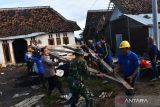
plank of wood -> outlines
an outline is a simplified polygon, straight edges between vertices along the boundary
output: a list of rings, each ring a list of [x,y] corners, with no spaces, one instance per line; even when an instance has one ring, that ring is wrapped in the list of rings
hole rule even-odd
[[[69,61],[69,60],[61,56],[60,56],[57,54],[53,52],[50,52],[50,56],[55,58],[59,60],[60,61],[65,62]]]
[[[111,76],[104,74],[103,73],[104,78],[108,81],[114,83],[121,85],[123,84],[117,79]],[[96,74],[100,73],[101,72],[92,68],[88,67],[88,71]]]
[[[69,49],[73,51],[77,50],[76,49],[69,46],[63,46],[64,48]]]
[[[57,52],[68,53],[75,53],[73,51],[69,51],[57,49],[48,49],[53,52]]]

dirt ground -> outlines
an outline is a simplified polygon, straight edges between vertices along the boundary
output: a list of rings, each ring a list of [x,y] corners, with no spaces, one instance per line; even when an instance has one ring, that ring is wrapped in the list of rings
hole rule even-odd
[[[36,89],[32,87],[35,86],[40,86],[39,78],[35,75],[32,75],[28,76],[28,74],[24,71],[26,71],[26,67],[24,66],[11,66],[9,67],[0,69],[0,107],[14,107],[14,105],[18,103],[27,98],[29,98],[35,95],[44,94],[46,93],[46,91],[40,87]],[[94,106],[97,107],[113,107],[114,105],[114,100],[115,96],[120,95],[125,95],[125,92],[123,88],[118,86],[114,84],[108,83],[103,84],[102,82],[103,81],[98,79],[93,77],[93,78],[85,82],[93,94],[94,102]],[[154,82],[150,82],[150,71],[143,71],[142,73],[143,75],[137,83],[136,86],[136,95],[145,95],[156,96],[160,95],[160,80]],[[34,107],[62,107],[66,104],[62,102],[64,101],[57,101],[60,100],[58,91],[56,89],[51,97],[48,97],[46,96],[38,102]],[[99,97],[102,92],[112,93],[109,98],[99,98]],[[17,98],[13,98],[13,96],[16,94],[23,94],[25,93],[29,93],[29,94],[16,97]],[[63,84],[63,85],[66,92],[68,92],[67,86],[65,82]],[[66,81],[63,79],[62,79],[62,81]]]

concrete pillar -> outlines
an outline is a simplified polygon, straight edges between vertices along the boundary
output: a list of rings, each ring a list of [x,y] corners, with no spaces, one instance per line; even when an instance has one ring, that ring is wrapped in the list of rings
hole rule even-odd
[[[6,67],[6,65],[4,55],[2,44],[2,41],[0,41],[0,65],[1,63],[2,67]]]
[[[12,62],[11,64],[16,64],[14,54],[13,44],[12,46],[13,41],[8,41],[9,45],[11,58]]]
[[[61,45],[63,45],[63,33],[60,33]]]

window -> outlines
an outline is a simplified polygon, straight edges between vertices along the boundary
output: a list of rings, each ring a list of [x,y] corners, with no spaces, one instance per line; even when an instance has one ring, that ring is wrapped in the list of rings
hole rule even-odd
[[[36,45],[37,44],[36,41],[35,37],[31,37],[30,45],[34,45],[32,44]]]
[[[48,38],[48,44],[51,45],[55,45],[54,40],[54,38],[50,38],[49,40]]]
[[[57,45],[61,45],[61,40],[59,32],[58,34],[57,32],[56,37]]]
[[[31,37],[31,40],[35,40],[35,37]]]
[[[69,38],[67,37],[67,33],[63,33],[63,44],[67,44],[65,45],[69,44]]]
[[[54,39],[52,34],[49,34],[48,45],[55,45]]]
[[[53,35],[51,34],[49,34],[49,38],[53,38]]]

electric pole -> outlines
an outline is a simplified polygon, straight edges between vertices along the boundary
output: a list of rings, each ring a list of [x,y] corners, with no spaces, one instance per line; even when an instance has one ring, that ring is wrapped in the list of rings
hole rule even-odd
[[[158,48],[159,50],[160,48],[160,44],[159,31],[158,17],[158,7],[157,0],[152,0],[152,6],[153,20],[153,36],[156,42],[156,44]]]

